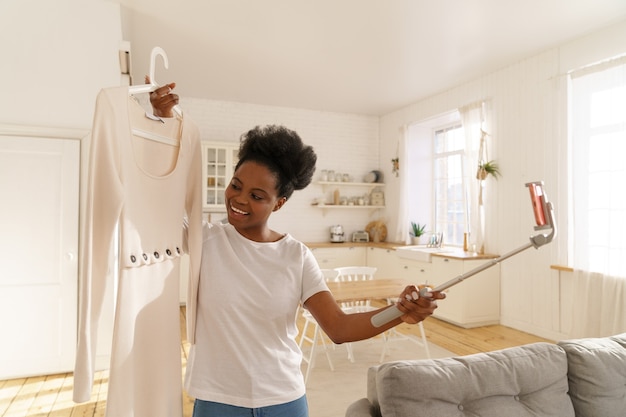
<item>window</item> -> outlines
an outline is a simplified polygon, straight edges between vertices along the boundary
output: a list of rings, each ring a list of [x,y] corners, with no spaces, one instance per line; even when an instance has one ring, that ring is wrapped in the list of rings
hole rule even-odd
[[[570,85],[570,123],[571,127],[570,148],[570,202],[572,221],[569,229],[571,261],[573,268],[615,276],[626,277],[626,193],[623,188],[626,183],[626,164],[624,160],[626,152],[626,59],[617,65],[610,64],[573,73]]]
[[[451,246],[462,246],[464,234],[467,230],[467,178],[463,175],[466,156],[466,140],[459,113],[455,111],[430,120],[415,124],[409,127],[409,140],[407,146],[409,165],[408,181],[409,197],[408,201],[409,207],[408,213],[411,221],[427,225],[427,238],[432,233],[443,233],[443,244]]]
[[[443,241],[447,244],[458,246],[463,245],[463,236],[465,229],[466,192],[463,166],[465,143],[464,131],[460,124],[456,124],[435,130],[433,137],[433,151],[434,209],[436,232],[443,232]]]

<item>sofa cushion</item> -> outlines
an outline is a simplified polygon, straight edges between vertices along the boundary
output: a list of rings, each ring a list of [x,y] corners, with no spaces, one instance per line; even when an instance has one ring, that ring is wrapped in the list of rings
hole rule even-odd
[[[556,416],[563,417],[574,416],[573,406],[567,392],[567,361],[564,351],[557,345],[545,343],[537,343],[493,352],[443,359],[388,362],[371,370],[369,384],[374,384],[372,378],[375,374],[375,387],[368,387],[368,399],[372,402],[373,410],[380,409],[380,414],[385,417],[421,417],[466,416],[499,417]]]
[[[623,417],[626,412],[626,333],[612,337],[579,339],[562,341],[558,343],[566,352],[568,363],[568,374],[570,393],[577,416],[582,417]]]

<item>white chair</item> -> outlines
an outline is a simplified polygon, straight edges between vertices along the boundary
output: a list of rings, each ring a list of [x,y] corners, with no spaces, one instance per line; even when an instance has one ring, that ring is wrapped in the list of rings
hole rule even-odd
[[[346,267],[339,267],[334,269],[338,274],[336,281],[359,281],[372,280],[377,270],[377,267],[359,266],[348,266]],[[365,311],[374,310],[371,306],[371,302],[368,298],[363,300],[356,300],[348,302],[344,302],[341,304],[342,308],[348,308],[352,311]]]
[[[428,344],[423,325],[423,321],[416,324],[419,328],[421,336],[421,340],[418,340],[410,336],[404,335],[397,331],[395,327],[383,333],[384,343],[379,362],[382,363],[387,352],[388,342],[396,340],[409,340],[419,345],[423,346],[426,354],[426,358],[430,359],[431,358]],[[396,300],[389,299],[388,303],[392,304],[396,302]]]
[[[377,267],[359,266],[336,267],[335,269],[338,273],[337,281],[357,281],[372,280],[377,270]],[[347,313],[371,311],[377,309],[371,306],[371,300],[367,299],[362,300],[356,300],[348,302],[342,302],[341,305],[342,309]],[[352,343],[344,343],[348,352],[348,357],[351,362],[355,361],[352,345]]]
[[[302,315],[304,322],[300,337],[299,346],[301,350],[305,341],[309,342],[311,346],[307,356],[303,353],[303,361],[307,363],[307,368],[304,379],[306,385],[311,369],[314,367],[316,351],[320,342],[326,356],[331,371],[334,371],[334,367],[328,352],[329,347],[326,342],[326,336],[313,316],[305,308],[301,307]],[[338,272],[332,269],[322,269],[324,276],[327,281],[332,281],[336,279],[338,275]],[[310,325],[312,328],[312,337],[307,334]],[[329,340],[329,345],[334,346],[334,344]]]

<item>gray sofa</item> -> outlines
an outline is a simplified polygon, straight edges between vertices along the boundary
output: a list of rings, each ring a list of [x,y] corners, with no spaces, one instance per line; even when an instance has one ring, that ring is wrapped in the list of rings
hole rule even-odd
[[[442,417],[454,416],[491,417],[561,417],[626,417],[626,333],[612,337],[569,340],[555,344],[537,343],[485,353],[442,359],[388,362],[368,369],[367,397],[352,403],[346,412],[346,417]]]

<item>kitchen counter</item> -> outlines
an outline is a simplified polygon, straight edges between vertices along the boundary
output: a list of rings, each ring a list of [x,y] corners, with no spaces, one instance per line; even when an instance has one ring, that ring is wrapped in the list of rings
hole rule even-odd
[[[452,252],[444,253],[434,253],[430,255],[438,257],[444,257],[457,259],[464,260],[476,260],[491,259],[498,258],[498,255],[492,254],[481,254],[470,252],[465,252],[459,249],[460,250]]]
[[[411,246],[402,243],[394,242],[344,242],[340,243],[326,242],[305,242],[305,245],[311,249],[320,248],[337,248],[360,247],[370,247],[394,250],[399,247]],[[431,256],[451,258],[463,260],[476,260],[493,259],[498,257],[498,255],[492,254],[479,254],[471,252],[465,252],[460,249],[450,247],[451,251],[442,253],[432,253]]]
[[[372,247],[395,250],[396,247],[405,245],[401,243],[385,242],[344,242],[340,243],[326,242],[305,242],[306,246],[312,249],[317,248],[336,248],[359,247]]]

